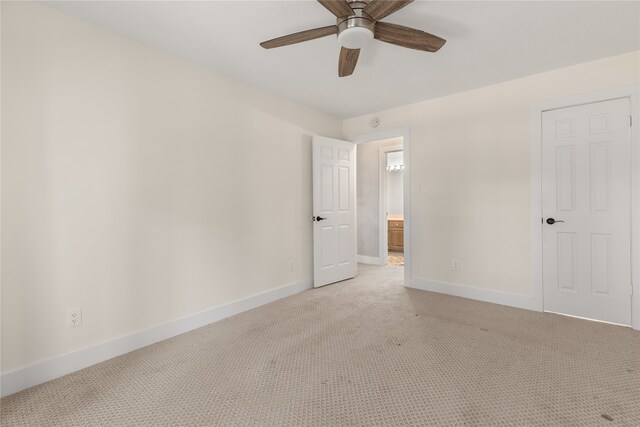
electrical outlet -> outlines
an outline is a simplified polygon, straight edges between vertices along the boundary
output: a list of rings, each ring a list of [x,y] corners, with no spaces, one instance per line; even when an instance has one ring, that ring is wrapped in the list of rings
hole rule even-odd
[[[66,316],[66,328],[69,328],[81,326],[82,322],[82,309],[79,307],[75,308],[67,309]]]
[[[453,271],[459,271],[460,269],[460,263],[458,259],[452,259],[451,263],[451,267]]]
[[[295,262],[291,259],[289,259],[288,264],[289,271],[292,272],[295,270]]]

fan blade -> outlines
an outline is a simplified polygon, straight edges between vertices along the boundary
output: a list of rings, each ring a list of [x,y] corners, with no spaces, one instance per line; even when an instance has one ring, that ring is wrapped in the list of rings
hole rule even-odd
[[[299,32],[292,34],[265,41],[259,44],[264,48],[269,49],[294,44],[336,34],[338,30],[337,26],[333,25]]]
[[[446,40],[423,31],[399,25],[382,22],[377,22],[375,25],[374,37],[379,40],[388,43],[408,48],[413,49],[431,52],[436,52],[445,44]]]
[[[352,15],[353,11],[349,4],[346,0],[318,0],[319,4],[320,3],[334,15],[339,18],[346,16]]]
[[[399,10],[413,1],[414,0],[373,0],[362,10],[370,16],[376,21],[377,21]]]
[[[360,49],[350,49],[342,47],[340,52],[338,70],[339,77],[343,77],[351,75],[353,73],[356,66],[360,51]]]

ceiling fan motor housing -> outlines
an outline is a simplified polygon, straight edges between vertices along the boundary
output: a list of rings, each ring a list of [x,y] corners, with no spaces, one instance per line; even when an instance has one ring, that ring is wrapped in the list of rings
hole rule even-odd
[[[372,17],[363,11],[368,2],[354,1],[349,4],[353,10],[353,14],[343,17],[337,18],[338,36],[339,43],[344,47],[351,49],[359,49],[365,45],[374,38],[374,28],[375,22]]]

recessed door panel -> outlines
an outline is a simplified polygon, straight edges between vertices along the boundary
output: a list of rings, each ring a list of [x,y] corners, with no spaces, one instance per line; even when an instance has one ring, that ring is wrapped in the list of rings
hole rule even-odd
[[[320,156],[319,160],[323,160],[332,161],[334,158],[333,154],[335,150],[331,147],[323,147],[318,151],[320,152]]]
[[[557,179],[557,191],[556,189],[558,210],[566,212],[573,211],[575,206],[575,188],[576,184],[575,167],[575,153],[576,151],[574,146],[558,147],[556,153]]]
[[[348,162],[350,159],[350,154],[351,154],[350,150],[340,149],[338,149],[338,159],[343,160]]]
[[[334,207],[334,201],[333,174],[334,166],[329,164],[323,164],[320,166],[321,170],[321,186],[320,193],[321,203],[320,212],[324,213],[333,211]]]
[[[598,212],[600,213],[609,211],[611,206],[612,175],[611,164],[611,143],[607,142],[601,143],[593,143],[590,147],[590,180],[591,208],[592,212]]]
[[[610,132],[611,130],[609,126],[609,119],[608,114],[599,114],[590,116],[589,121],[589,129],[591,134],[600,134]]]
[[[348,167],[338,167],[338,173],[339,193],[338,197],[339,201],[339,210],[343,212],[351,210],[351,191],[350,172]]]
[[[336,262],[336,258],[335,249],[336,245],[335,242],[336,238],[334,229],[336,228],[331,225],[327,226],[321,226],[321,231],[320,235],[322,252],[321,250],[321,264],[320,262],[322,268],[329,268],[333,266]]]
[[[566,290],[575,290],[577,251],[577,241],[575,233],[557,233],[557,254],[558,288]]]
[[[612,236],[607,234],[593,234],[591,237],[591,289],[593,293],[608,295],[609,293],[611,270],[611,250]]]
[[[340,241],[339,250],[339,258],[338,262],[342,265],[352,262],[351,254],[353,249],[352,246],[353,237],[352,232],[352,228],[350,224],[344,224],[339,227],[339,237]]]
[[[569,119],[559,120],[555,122],[555,133],[556,139],[560,139],[567,138],[575,136],[575,130],[574,126],[575,120],[570,118]]]

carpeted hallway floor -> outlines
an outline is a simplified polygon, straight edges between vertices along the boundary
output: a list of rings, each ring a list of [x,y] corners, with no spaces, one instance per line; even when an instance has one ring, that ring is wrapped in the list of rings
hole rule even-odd
[[[544,314],[403,288],[401,267],[361,267],[356,279],[309,291],[276,302],[125,355],[3,399],[1,403],[1,425],[221,425],[226,426],[345,425],[588,426],[640,426],[640,334],[630,329],[549,314]]]
[[[404,253],[402,252],[389,252],[388,255],[387,260],[387,264],[389,265],[400,266],[404,266]]]

